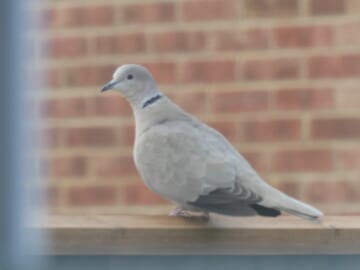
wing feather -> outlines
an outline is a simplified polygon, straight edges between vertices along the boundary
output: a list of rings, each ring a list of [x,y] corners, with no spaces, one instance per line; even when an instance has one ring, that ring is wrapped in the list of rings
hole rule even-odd
[[[254,215],[265,209],[254,206],[262,201],[262,196],[258,192],[262,182],[256,173],[243,157],[239,154],[221,134],[207,126],[182,121],[165,123],[150,129],[144,134],[146,138],[146,144],[139,143],[137,148],[136,159],[137,166],[147,185],[156,192],[163,196],[181,204],[190,205],[205,210],[228,215]],[[154,158],[149,158],[150,154]]]

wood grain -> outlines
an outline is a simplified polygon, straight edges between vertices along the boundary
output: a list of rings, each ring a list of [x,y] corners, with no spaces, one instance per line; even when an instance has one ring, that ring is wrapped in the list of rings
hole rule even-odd
[[[91,216],[50,216],[40,225],[34,225],[35,229],[44,230],[51,240],[47,254],[60,255],[163,255],[182,254],[186,255],[217,254],[221,255],[262,254],[360,254],[360,217],[350,216],[338,216],[326,217],[319,223],[315,223],[288,216],[277,218],[232,218],[217,216],[212,216],[208,222],[199,219],[187,220],[189,219],[161,216],[132,216],[128,215],[114,216],[97,215]]]

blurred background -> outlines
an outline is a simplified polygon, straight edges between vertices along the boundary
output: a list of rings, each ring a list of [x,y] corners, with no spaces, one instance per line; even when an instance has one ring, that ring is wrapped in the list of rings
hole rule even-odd
[[[327,214],[353,214],[360,213],[360,30],[360,1],[354,0],[177,0],[123,0],[59,1],[43,0],[40,7],[42,30],[39,40],[34,40],[34,51],[40,60],[39,67],[46,75],[46,88],[40,96],[42,121],[41,128],[43,147],[41,151],[41,169],[49,184],[47,188],[51,213],[164,213],[171,208],[170,204],[147,189],[137,173],[132,160],[132,147],[134,140],[134,124],[130,107],[122,97],[115,93],[100,94],[101,86],[110,80],[115,67],[127,63],[139,63],[148,67],[164,92],[188,111],[220,131],[231,141],[269,183],[295,197],[317,206]]]

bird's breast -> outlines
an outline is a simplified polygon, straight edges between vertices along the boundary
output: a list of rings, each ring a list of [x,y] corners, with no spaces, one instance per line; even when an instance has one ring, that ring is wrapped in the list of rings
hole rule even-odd
[[[172,137],[164,133],[160,134],[156,133],[156,135],[149,132],[136,140],[134,151],[134,158],[136,166],[143,180],[148,187],[160,195],[174,201],[185,202],[196,198],[200,192],[201,188],[201,178],[205,175],[204,169],[199,165],[201,157],[184,146],[185,142],[177,136],[175,143]]]

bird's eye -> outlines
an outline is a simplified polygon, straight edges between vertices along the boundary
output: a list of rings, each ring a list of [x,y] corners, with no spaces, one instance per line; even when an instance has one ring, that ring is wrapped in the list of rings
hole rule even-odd
[[[131,74],[130,73],[127,77],[128,80],[132,80],[133,79],[133,75]]]

